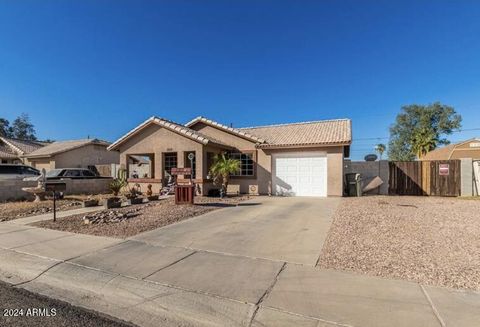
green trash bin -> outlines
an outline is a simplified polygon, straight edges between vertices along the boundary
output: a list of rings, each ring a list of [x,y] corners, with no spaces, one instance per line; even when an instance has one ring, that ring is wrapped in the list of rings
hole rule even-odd
[[[361,183],[361,174],[357,173],[348,173],[347,175],[346,173],[347,192],[347,196],[353,197],[357,197],[362,196]]]

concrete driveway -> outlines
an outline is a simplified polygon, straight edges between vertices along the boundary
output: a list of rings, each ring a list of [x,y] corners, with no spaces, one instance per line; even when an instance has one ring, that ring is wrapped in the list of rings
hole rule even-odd
[[[242,203],[238,207],[215,211],[199,217],[135,236],[133,239],[155,245],[172,246],[198,250],[285,262],[315,266],[323,244],[332,220],[333,213],[342,199],[337,198],[318,198],[296,197],[287,198],[269,197],[260,198]]]
[[[342,199],[300,198],[267,198],[259,197],[240,206],[217,211],[125,240],[76,234],[42,229],[9,222],[0,224],[0,279],[22,288],[129,321],[143,327],[172,326],[221,326],[262,327],[266,326],[357,327],[413,327],[465,327],[476,326],[480,320],[480,293],[439,288],[403,281],[322,269],[314,267],[330,225],[333,212]]]

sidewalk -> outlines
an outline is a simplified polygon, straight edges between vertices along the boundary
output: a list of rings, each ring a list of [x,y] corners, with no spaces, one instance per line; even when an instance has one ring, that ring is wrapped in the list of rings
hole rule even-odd
[[[26,217],[24,218],[20,218],[8,221],[10,223],[22,225],[27,225],[35,222],[49,220],[53,220],[53,211],[45,214]],[[74,209],[62,211],[56,211],[56,218],[61,218],[79,214],[85,214],[97,211],[104,210],[104,206],[96,206],[94,207],[90,207]]]
[[[311,266],[196,250],[181,247],[152,245],[138,240],[124,240],[75,234],[36,228],[12,222],[0,223],[0,279],[31,291],[62,300],[144,326],[359,326],[406,326],[476,326],[480,320],[480,293],[426,286],[409,282],[320,269]]]

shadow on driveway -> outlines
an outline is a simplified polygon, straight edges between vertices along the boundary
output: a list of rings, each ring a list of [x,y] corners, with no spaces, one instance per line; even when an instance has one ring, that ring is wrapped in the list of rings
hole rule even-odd
[[[198,206],[210,207],[214,207],[223,208],[227,207],[246,206],[252,206],[261,205],[261,203],[241,203],[237,204],[225,203],[219,203],[221,202],[215,203],[202,203],[194,204]]]

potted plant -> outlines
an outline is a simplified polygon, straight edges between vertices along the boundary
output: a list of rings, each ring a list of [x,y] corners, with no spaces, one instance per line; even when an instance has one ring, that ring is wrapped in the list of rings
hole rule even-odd
[[[139,204],[143,203],[143,198],[139,196],[142,194],[140,190],[140,186],[139,184],[135,184],[132,188],[131,187],[126,195],[126,196],[129,201],[129,204],[133,205],[134,204]]]
[[[150,201],[154,201],[159,199],[159,195],[153,195],[152,186],[153,185],[149,184],[147,186],[146,196],[147,194],[147,199]]]
[[[110,191],[113,193],[113,197],[110,197],[105,200],[104,205],[106,209],[115,208],[120,208],[121,206],[121,200],[119,196],[118,196],[120,192],[123,188],[127,186],[126,171],[122,169],[118,171],[117,178],[116,178],[110,182],[109,187]]]
[[[83,202],[83,207],[91,207],[98,206],[99,204],[99,200],[91,197],[90,196],[88,197]]]
[[[227,191],[230,175],[239,171],[240,167],[240,161],[234,159],[228,158],[225,153],[218,154],[220,155],[215,155],[213,164],[210,168],[209,173],[212,177],[215,185],[221,185],[220,193],[220,197],[223,198],[227,193]]]

